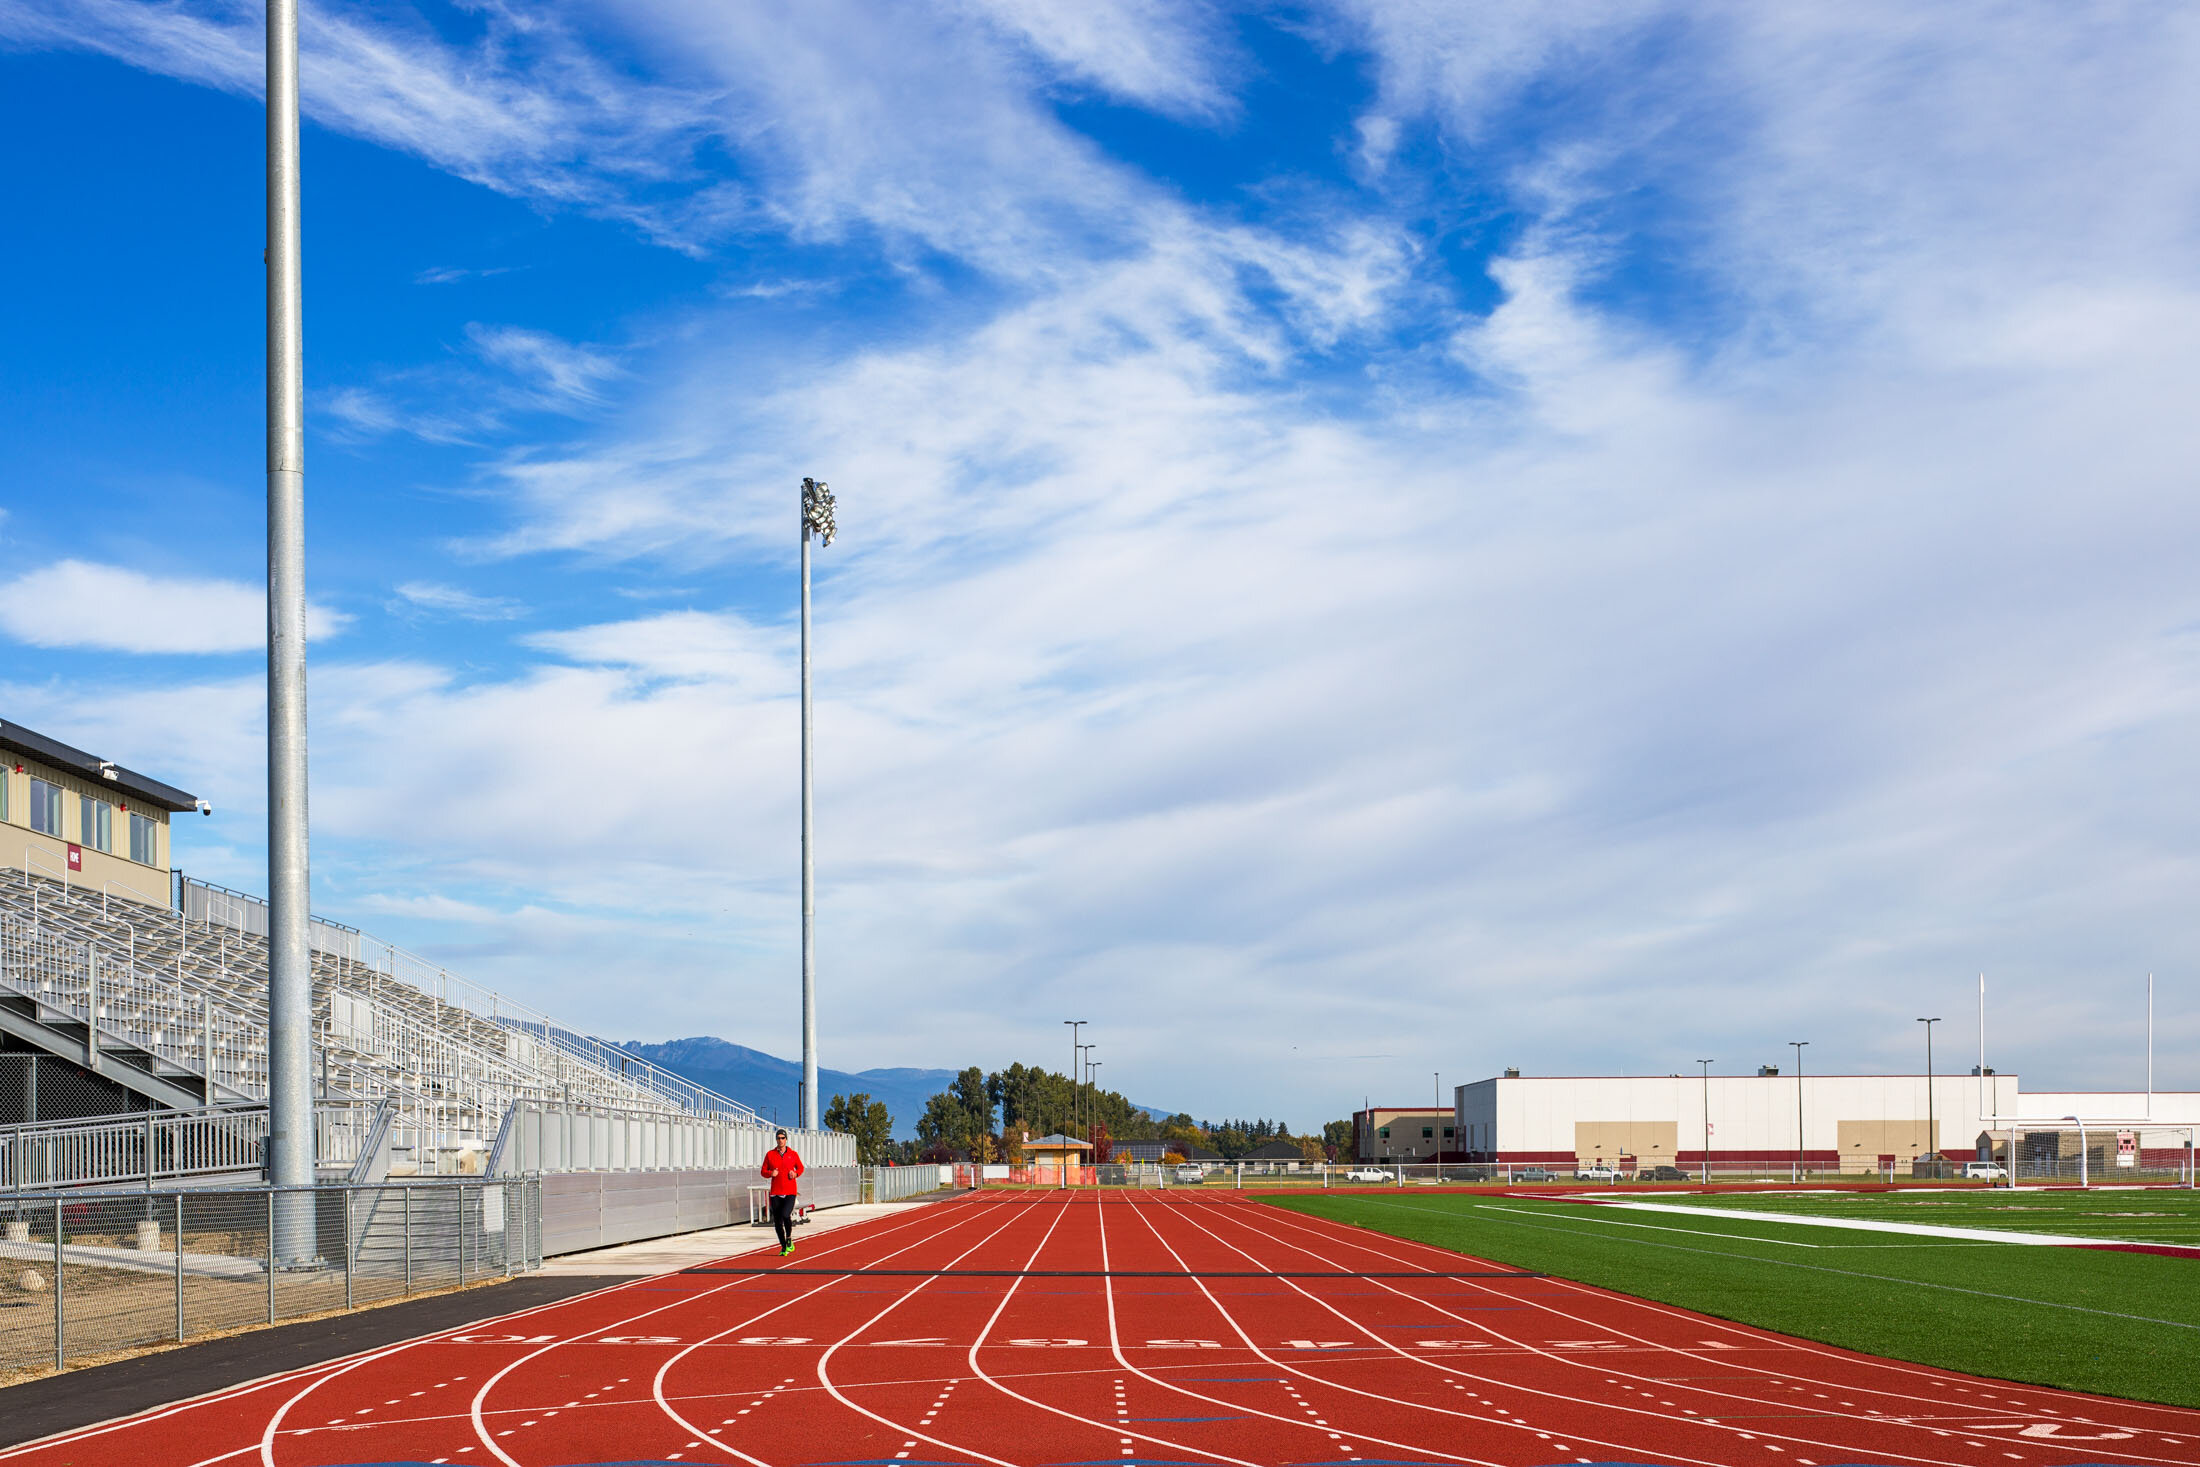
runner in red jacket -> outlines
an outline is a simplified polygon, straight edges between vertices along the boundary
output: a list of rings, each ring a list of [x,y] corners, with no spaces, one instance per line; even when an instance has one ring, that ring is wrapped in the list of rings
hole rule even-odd
[[[793,1255],[792,1231],[797,1194],[797,1181],[805,1169],[801,1157],[787,1143],[788,1132],[781,1128],[776,1134],[776,1146],[765,1154],[759,1173],[769,1181],[769,1203],[772,1222],[778,1238],[782,1257]]]

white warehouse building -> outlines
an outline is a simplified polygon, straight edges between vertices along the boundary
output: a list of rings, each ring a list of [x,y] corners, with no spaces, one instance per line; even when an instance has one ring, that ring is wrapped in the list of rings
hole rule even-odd
[[[1629,1170],[1659,1166],[1729,1168],[1784,1166],[1863,1172],[1910,1166],[1919,1156],[2006,1161],[2012,1133],[2026,1162],[2088,1149],[2114,1165],[2118,1148],[2149,1165],[2181,1165],[2194,1127],[2200,1127],[2200,1092],[2024,1092],[2017,1075],[2003,1074],[1908,1075],[1784,1076],[1768,1070],[1751,1076],[1521,1077],[1516,1072],[1455,1087],[1453,1116],[1459,1154],[1469,1161],[1575,1168],[1601,1164]],[[2071,1115],[2099,1125],[2086,1137],[2060,1123]]]

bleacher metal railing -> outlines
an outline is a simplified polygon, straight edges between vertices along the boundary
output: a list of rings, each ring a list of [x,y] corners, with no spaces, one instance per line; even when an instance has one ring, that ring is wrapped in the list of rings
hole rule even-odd
[[[0,1195],[0,1258],[16,1308],[0,1310],[0,1381],[56,1370],[88,1357],[333,1310],[354,1308],[419,1291],[497,1280],[541,1265],[541,1207],[539,1178],[316,1187],[290,1193],[308,1198],[318,1244],[316,1260],[307,1266],[273,1266],[270,1248],[279,1189],[261,1187],[95,1194]]]
[[[172,1111],[150,1110],[119,1116],[29,1123],[0,1127],[0,1192],[139,1184],[149,1188],[190,1178],[260,1172],[268,1123],[265,1105],[255,1104]],[[378,1108],[355,1102],[327,1102],[316,1108],[316,1155],[324,1168],[348,1168],[357,1160]]]

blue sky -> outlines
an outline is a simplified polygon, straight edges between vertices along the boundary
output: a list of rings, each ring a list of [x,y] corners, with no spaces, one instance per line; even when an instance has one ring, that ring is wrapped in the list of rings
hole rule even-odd
[[[2162,1081],[2200,1088],[2194,831],[2200,828],[2200,517],[2196,508],[2200,20],[2175,8],[1320,3],[1177,6],[1146,0],[623,4],[308,5],[303,54],[316,906],[616,1038],[712,1033],[785,1054],[795,1047],[793,493],[804,473],[833,481],[844,535],[819,562],[821,961],[827,1062],[842,1068],[1047,1059],[1066,1016],[1093,1018],[1107,1083],[1209,1113],[1280,1113],[1301,1124],[1492,1071],[1670,1073],[1707,1054],[1740,1071],[1810,1038],[1814,1068],[1916,1067],[1915,1012],[1966,1014],[1978,971],[1993,982],[1995,1062],[2044,1087],[2138,1084],[2144,973],[2160,974]],[[9,303],[0,368],[0,712],[208,795],[182,864],[223,884],[263,888],[257,587],[263,491],[259,12],[229,0],[0,0]]]

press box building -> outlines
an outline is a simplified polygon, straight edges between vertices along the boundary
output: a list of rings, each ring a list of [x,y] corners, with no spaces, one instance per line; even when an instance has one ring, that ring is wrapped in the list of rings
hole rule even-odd
[[[194,795],[0,718],[0,864],[123,899],[161,907],[170,905],[173,862],[170,822],[173,815],[206,808]]]

